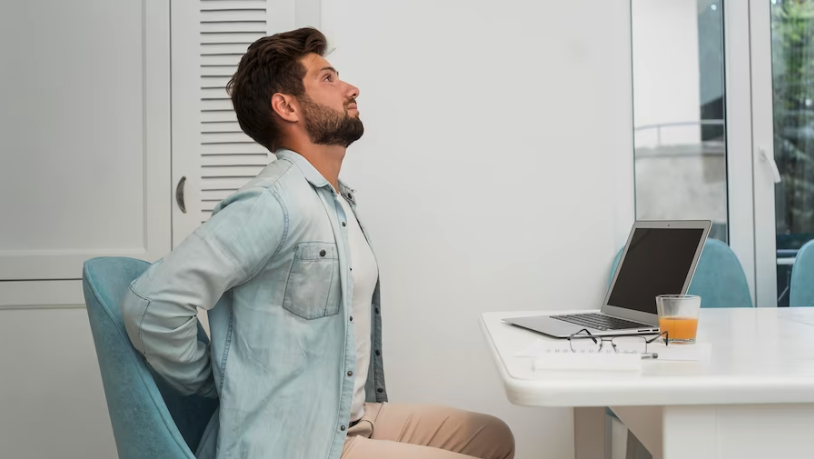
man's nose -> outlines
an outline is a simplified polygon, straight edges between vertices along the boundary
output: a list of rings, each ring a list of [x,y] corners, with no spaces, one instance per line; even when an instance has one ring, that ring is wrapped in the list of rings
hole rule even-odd
[[[349,98],[354,99],[358,97],[360,92],[358,88],[350,84],[348,84],[349,88]]]

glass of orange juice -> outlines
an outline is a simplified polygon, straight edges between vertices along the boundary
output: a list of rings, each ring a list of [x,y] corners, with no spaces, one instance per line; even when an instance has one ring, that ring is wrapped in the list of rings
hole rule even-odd
[[[671,343],[694,343],[696,339],[698,320],[701,304],[701,297],[694,295],[658,295],[656,299],[660,331],[663,333],[667,332],[666,339]]]

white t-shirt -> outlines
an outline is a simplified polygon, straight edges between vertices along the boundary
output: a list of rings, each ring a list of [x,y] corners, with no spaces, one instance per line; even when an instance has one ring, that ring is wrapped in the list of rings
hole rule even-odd
[[[351,300],[351,316],[355,333],[356,351],[355,383],[352,403],[350,413],[351,422],[361,419],[364,414],[365,390],[369,367],[371,348],[371,320],[372,298],[378,277],[378,267],[373,253],[349,205],[343,197],[339,199],[346,215],[348,236],[350,248],[350,276],[353,283],[353,296]]]

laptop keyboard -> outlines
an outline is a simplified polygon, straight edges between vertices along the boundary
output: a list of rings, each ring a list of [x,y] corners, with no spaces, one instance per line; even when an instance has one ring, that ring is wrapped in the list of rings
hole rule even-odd
[[[595,313],[583,313],[581,314],[551,315],[552,318],[573,324],[600,330],[614,330],[640,328],[654,328],[654,326],[635,322]]]

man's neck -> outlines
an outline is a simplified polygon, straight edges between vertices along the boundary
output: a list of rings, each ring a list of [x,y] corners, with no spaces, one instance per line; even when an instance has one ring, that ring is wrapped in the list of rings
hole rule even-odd
[[[309,143],[300,145],[284,146],[284,147],[297,153],[302,156],[333,186],[334,190],[339,191],[338,182],[338,178],[346,151],[346,148],[339,146],[333,146],[317,145]]]

